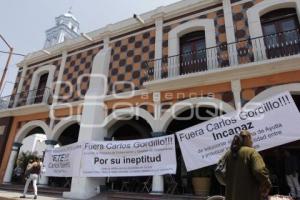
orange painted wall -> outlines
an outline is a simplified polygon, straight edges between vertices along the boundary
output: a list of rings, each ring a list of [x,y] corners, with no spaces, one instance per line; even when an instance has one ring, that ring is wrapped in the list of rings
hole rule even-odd
[[[5,154],[4,152],[3,158],[1,162],[0,173],[0,180],[2,184],[3,180],[3,179],[7,165],[9,158],[12,147],[12,146],[16,132],[18,121],[14,118],[9,135],[5,149]]]
[[[21,122],[25,121],[29,121],[45,119],[49,118],[49,112],[42,112],[44,113],[39,113],[27,115],[19,116],[14,117],[10,131],[7,143],[5,148],[5,152],[3,158],[1,162],[0,173],[0,182],[3,182],[3,179],[8,162],[10,154],[18,129],[18,124]],[[82,110],[80,106],[76,106],[69,109],[59,109],[54,111],[54,115],[57,117],[62,117],[67,116],[70,114],[70,110],[73,115],[81,114]]]
[[[58,109],[56,111],[55,109],[53,113],[54,117],[64,117],[72,115],[78,115],[82,113],[82,111],[83,105],[81,105],[77,106],[68,108]]]
[[[144,103],[151,103],[153,102],[152,98],[152,94],[151,93],[149,94],[142,95],[138,96],[135,96],[131,98],[125,99],[119,99],[106,101],[105,103],[108,109],[117,108],[122,108],[130,106],[128,105],[137,106]]]
[[[273,75],[266,76],[248,79],[241,80],[241,85],[242,89],[255,88],[255,87],[268,86],[276,85],[280,84],[284,84],[300,82],[300,70],[298,71],[294,71],[282,73],[277,74]]]
[[[183,97],[184,96],[188,97],[190,93],[196,93],[200,96],[202,95],[206,95],[209,93],[219,93],[224,92],[231,91],[231,83],[227,82],[229,83],[224,83],[212,85],[208,85],[195,87],[181,89],[177,90],[163,91],[161,94],[161,102],[173,100],[173,101],[180,100],[177,98],[179,94],[182,94]],[[176,98],[170,99],[168,98],[171,97],[171,96]],[[179,95],[180,97],[182,95]]]
[[[8,162],[10,154],[14,141],[15,137],[17,133],[18,123],[24,121],[33,120],[37,120],[41,119],[48,118],[48,113],[46,112],[42,113],[38,113],[33,115],[20,116],[14,117],[12,125],[10,131],[9,135],[5,149],[5,151],[2,162],[1,161],[0,174],[0,179],[2,183],[3,181],[3,179]]]

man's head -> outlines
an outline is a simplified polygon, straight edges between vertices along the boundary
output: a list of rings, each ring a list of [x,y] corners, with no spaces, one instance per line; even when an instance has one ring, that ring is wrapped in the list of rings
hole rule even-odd
[[[240,134],[241,139],[242,137],[242,146],[245,146],[252,147],[253,145],[252,137],[250,132],[246,130],[243,130]]]

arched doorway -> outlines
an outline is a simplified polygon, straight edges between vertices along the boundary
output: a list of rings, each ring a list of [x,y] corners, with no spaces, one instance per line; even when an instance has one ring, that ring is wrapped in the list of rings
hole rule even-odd
[[[193,188],[192,181],[193,177],[201,176],[210,178],[211,188],[209,192],[211,195],[220,194],[224,193],[224,189],[217,181],[213,173],[214,166],[212,166],[190,172],[187,172],[178,142],[176,141],[177,170],[176,174],[174,178],[178,185],[178,189],[176,192],[180,194],[185,193],[193,193]],[[198,105],[193,108],[187,109],[179,113],[175,116],[173,118],[168,125],[166,130],[167,134],[172,134],[176,132],[187,128],[206,121],[219,116],[225,114],[225,112],[217,108],[209,106],[202,105]],[[168,183],[169,182],[165,181],[165,188],[168,188]]]
[[[39,80],[35,96],[34,101],[34,103],[39,103],[43,102],[44,94],[46,89],[48,78],[49,73],[45,73],[41,75]]]
[[[24,173],[28,163],[29,159],[38,158],[43,158],[44,142],[49,135],[49,129],[47,125],[44,121],[31,121],[22,126],[18,132],[15,138],[14,146],[10,154],[10,158],[7,165],[5,174],[4,178],[4,182],[24,183]]]
[[[151,138],[152,129],[148,122],[144,119],[136,116],[132,118],[127,120],[121,120],[117,121],[108,128],[108,136],[105,140],[112,140],[116,141],[121,140],[135,140],[142,139]],[[147,177],[112,177],[107,179],[107,186],[109,190],[116,190],[130,192],[140,192],[143,188],[143,182],[149,178]]]
[[[33,153],[37,155],[37,156],[41,158],[43,156],[43,152],[45,148],[45,146],[44,142],[47,138],[42,128],[41,127],[37,127],[33,129],[23,138],[22,145],[19,153]]]
[[[149,138],[151,137],[151,132],[152,130],[149,124],[144,119],[140,118],[136,119],[126,120],[117,121],[109,130],[108,128],[108,135],[114,140],[131,140]]]
[[[270,173],[271,180],[273,187],[271,194],[280,192],[280,194],[289,194],[289,188],[286,181],[285,172],[285,159],[284,152],[285,150],[289,151],[300,159],[299,154],[300,156],[300,140],[279,146],[260,152],[264,159],[267,167],[269,169]],[[252,99],[246,104],[249,104],[255,102],[259,102],[284,92],[289,91],[293,98],[297,107],[297,112],[300,112],[300,83],[292,83],[288,84],[280,85],[271,87],[261,92]]]
[[[286,174],[286,152],[290,152],[288,153],[293,156],[296,160],[300,160],[300,140],[299,140],[279,146],[269,149],[260,152],[263,157],[265,161],[266,165],[270,172],[271,181],[273,186],[271,193],[271,194],[275,194],[279,193],[282,194],[287,195],[290,193],[290,189],[287,183]],[[294,100],[298,110],[296,111],[300,113],[300,94],[296,92],[291,92],[292,96]]]
[[[202,31],[197,31],[186,34],[180,37],[180,74],[185,74],[197,72],[202,71],[206,71],[207,69],[207,61],[206,63],[207,58],[206,51],[205,36],[205,32],[204,30]]]
[[[58,139],[58,142],[59,146],[63,146],[68,145],[73,143],[77,143],[79,134],[80,126],[78,123],[74,123],[74,124],[69,125],[61,134]]]
[[[47,139],[45,134],[42,128],[38,127],[30,131],[23,140],[22,142],[22,146],[20,148],[16,163],[14,169],[12,180],[13,183],[22,184],[23,184],[25,180],[25,176],[19,176],[18,174],[18,170],[20,166],[22,168],[22,172],[25,172],[25,170],[28,164],[29,160],[34,158],[38,158],[42,159],[44,150],[45,149],[45,145],[44,141]]]
[[[56,134],[55,132],[55,139],[57,136],[57,148],[59,145],[59,147],[72,144],[77,142],[78,140],[79,133],[80,127],[79,123],[76,121],[72,121],[74,122],[66,122],[65,126],[60,126],[64,128],[65,129],[59,130],[58,129]],[[70,177],[49,177],[49,182],[48,184],[49,186],[58,187],[69,189],[71,186],[71,182],[72,178]]]

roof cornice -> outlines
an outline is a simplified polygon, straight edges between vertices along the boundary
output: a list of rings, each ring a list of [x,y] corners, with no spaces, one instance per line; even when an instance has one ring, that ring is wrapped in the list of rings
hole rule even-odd
[[[127,32],[150,25],[155,23],[155,19],[159,17],[165,19],[165,20],[170,19],[176,16],[202,8],[222,2],[222,0],[184,0],[171,4],[167,6],[162,6],[157,8],[153,10],[140,15],[145,22],[143,26],[133,18],[129,18],[118,22],[113,24],[109,24],[106,26],[86,34],[93,39],[94,42],[100,41],[104,39],[108,35],[111,37],[126,33]],[[91,41],[86,40],[84,37],[80,36],[77,38],[60,43],[53,46],[49,48],[45,49],[52,54],[48,55],[41,50],[30,53],[25,56],[24,60],[20,62],[17,66],[22,66],[26,63],[31,63],[52,57],[58,55],[62,53],[62,51],[67,51],[87,45],[91,44]]]

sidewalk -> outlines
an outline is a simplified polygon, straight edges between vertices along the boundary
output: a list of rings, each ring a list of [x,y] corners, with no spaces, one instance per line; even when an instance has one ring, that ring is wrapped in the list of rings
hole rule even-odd
[[[100,200],[98,199],[105,200],[206,200],[207,198],[202,197],[198,196],[188,195],[170,195],[166,194],[162,195],[153,195],[146,193],[139,193],[119,192],[110,192],[106,193],[100,194],[99,195],[88,200]],[[19,192],[10,191],[4,190],[0,190],[0,200],[22,200],[19,198],[22,194]],[[42,194],[38,196],[38,200],[70,200],[72,199],[67,199],[60,197],[62,196],[44,195]],[[30,192],[29,195],[27,195],[25,200],[32,199],[33,199],[33,196]]]
[[[4,190],[0,190],[0,200],[24,200],[24,199],[19,198],[22,194],[23,193],[17,192]],[[38,200],[72,200],[70,199],[66,199],[60,196],[48,195],[40,194],[42,195],[38,195]],[[102,193],[102,195],[98,195],[98,196],[91,199],[89,200],[99,200],[99,199],[103,200],[107,200],[108,199],[105,194],[104,196]],[[32,193],[28,193],[26,196],[25,200],[27,199],[33,199],[33,195]],[[113,197],[112,199],[114,199]]]
[[[18,192],[8,191],[0,190],[0,200],[17,200],[21,199],[19,198],[22,194]],[[66,200],[66,199],[59,197],[55,196],[43,195],[39,195],[38,198],[40,200]],[[26,197],[26,199],[33,199],[33,194],[31,194],[29,193]]]

